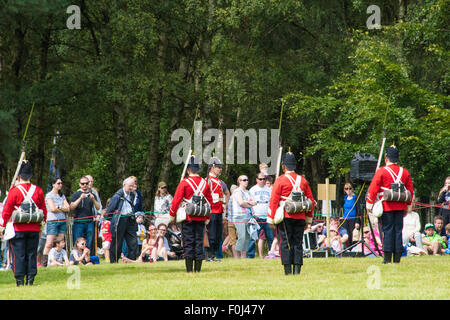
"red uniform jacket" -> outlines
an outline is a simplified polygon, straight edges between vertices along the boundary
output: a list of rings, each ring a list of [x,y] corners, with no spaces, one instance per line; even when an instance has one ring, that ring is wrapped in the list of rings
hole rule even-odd
[[[3,209],[2,216],[2,220],[0,220],[0,226],[5,227],[11,216],[14,210],[16,210],[15,206],[19,207],[24,199],[24,197],[21,192],[17,187],[13,187],[8,193],[7,200]],[[44,216],[44,222],[47,218],[47,210],[45,202],[45,198],[42,189],[38,186],[36,186],[36,189],[32,197],[33,202],[34,201],[38,208],[43,210]],[[40,223],[14,223],[14,228],[16,232],[23,231],[40,231]],[[30,189],[31,183],[20,184],[28,191]]]
[[[183,201],[183,199],[190,200],[194,194],[194,191],[187,181],[186,183],[187,178],[184,178],[177,187],[174,197],[171,203],[171,206],[169,214],[173,217],[176,217],[176,213],[179,207]],[[203,194],[208,202],[212,205],[212,200],[211,191],[207,184],[204,190]],[[192,216],[186,215],[186,221],[192,221],[190,220],[201,221],[205,221],[211,217],[204,217]],[[193,180],[197,186],[198,186],[203,178],[197,175],[190,175],[189,178]]]
[[[283,200],[281,196],[287,197],[290,195],[293,188],[292,184],[286,175],[290,175],[294,180],[297,178],[297,174],[292,171],[288,171],[284,174],[277,178],[273,186],[270,200],[269,204],[268,217],[273,220],[277,209],[279,206],[279,202]],[[304,192],[305,196],[311,200],[313,204],[312,210],[308,212],[301,212],[290,214],[284,211],[284,217],[287,218],[299,219],[303,219],[307,220],[307,223],[311,223],[312,219],[315,202],[309,185],[306,179],[302,176],[300,185],[300,189]]]
[[[368,194],[366,202],[366,208],[371,209],[375,201],[381,199],[383,191],[382,187],[389,189],[391,188],[391,185],[394,181],[391,175],[384,167],[380,167],[376,172],[373,178],[369,187]],[[408,203],[404,202],[383,201],[383,210],[386,211],[402,210],[406,210],[408,205],[410,205],[412,201]],[[411,192],[411,200],[414,193],[413,186],[410,174],[404,167],[402,176],[400,180],[405,186],[405,188]],[[389,164],[389,166],[396,175],[399,173],[400,167],[396,164]]]
[[[224,194],[222,189],[221,180],[215,177],[210,174],[208,177],[208,183],[210,187],[211,195],[211,197],[213,193],[218,194],[218,198],[219,198],[218,202],[215,203],[211,202],[211,212],[214,214],[218,214],[223,213],[223,204],[222,199],[224,198]]]

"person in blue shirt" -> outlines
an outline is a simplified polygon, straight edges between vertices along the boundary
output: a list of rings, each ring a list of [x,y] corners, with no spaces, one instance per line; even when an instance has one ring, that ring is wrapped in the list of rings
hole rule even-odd
[[[342,227],[346,229],[348,233],[348,244],[351,245],[353,244],[352,234],[356,223],[361,225],[360,218],[360,203],[357,199],[357,195],[354,193],[354,189],[353,185],[348,181],[344,186],[344,190],[345,194],[343,203],[342,207],[343,207],[343,217],[344,223],[343,221]]]

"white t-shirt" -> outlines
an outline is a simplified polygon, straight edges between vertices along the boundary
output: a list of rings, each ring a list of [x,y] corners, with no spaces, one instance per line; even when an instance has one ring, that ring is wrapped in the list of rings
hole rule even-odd
[[[253,207],[254,213],[257,217],[258,218],[262,219],[266,219],[269,206],[269,203],[272,189],[270,188],[265,185],[263,186],[265,187],[259,187],[258,185],[254,185],[249,191],[253,199],[257,201],[257,205]]]
[[[67,253],[65,249],[61,249],[61,251],[57,251],[57,249],[56,248],[52,248],[49,253],[48,256],[48,266],[50,266],[52,258],[54,260],[55,260],[60,263],[64,263],[67,258]]]
[[[408,236],[412,234],[414,232],[420,232],[421,225],[420,223],[420,219],[419,214],[413,211],[409,213],[404,217],[403,218],[403,229],[402,231],[404,236]]]

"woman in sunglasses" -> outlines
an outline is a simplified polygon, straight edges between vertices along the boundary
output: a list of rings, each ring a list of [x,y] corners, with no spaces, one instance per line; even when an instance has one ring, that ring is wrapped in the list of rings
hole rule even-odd
[[[48,215],[47,216],[47,235],[46,242],[43,254],[43,265],[47,267],[47,257],[49,253],[53,246],[53,244],[56,239],[63,240],[66,232],[66,213],[70,212],[69,204],[65,196],[61,191],[63,184],[62,180],[59,178],[53,178],[51,181],[52,189],[45,197]]]
[[[344,191],[345,193],[343,205],[343,217],[344,221],[342,226],[347,230],[349,237],[349,245],[352,245],[353,240],[352,235],[356,224],[360,225],[360,209],[359,200],[357,203],[357,196],[354,192],[353,185],[348,181],[344,186]]]
[[[248,183],[248,177],[244,175],[240,175],[237,181],[240,186],[236,189],[235,189],[232,195],[233,207],[233,218],[231,222],[235,225],[238,235],[236,246],[236,250],[239,258],[247,258],[247,252],[250,241],[250,234],[248,233],[247,226],[248,222],[252,216],[252,207],[256,206],[257,202],[252,198],[250,193],[247,189]]]

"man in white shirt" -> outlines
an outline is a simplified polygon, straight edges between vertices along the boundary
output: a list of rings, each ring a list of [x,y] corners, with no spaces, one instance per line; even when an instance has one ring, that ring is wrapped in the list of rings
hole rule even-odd
[[[264,230],[265,235],[268,242],[268,247],[270,251],[272,245],[273,239],[273,230],[269,226],[267,222],[267,215],[271,193],[271,189],[266,184],[266,175],[261,172],[257,175],[256,184],[249,191],[252,197],[258,203],[253,208],[256,219],[261,229]],[[247,258],[255,258],[255,241],[251,239],[248,249]],[[259,239],[258,244],[258,251],[261,258],[263,258],[263,252],[264,240]]]

